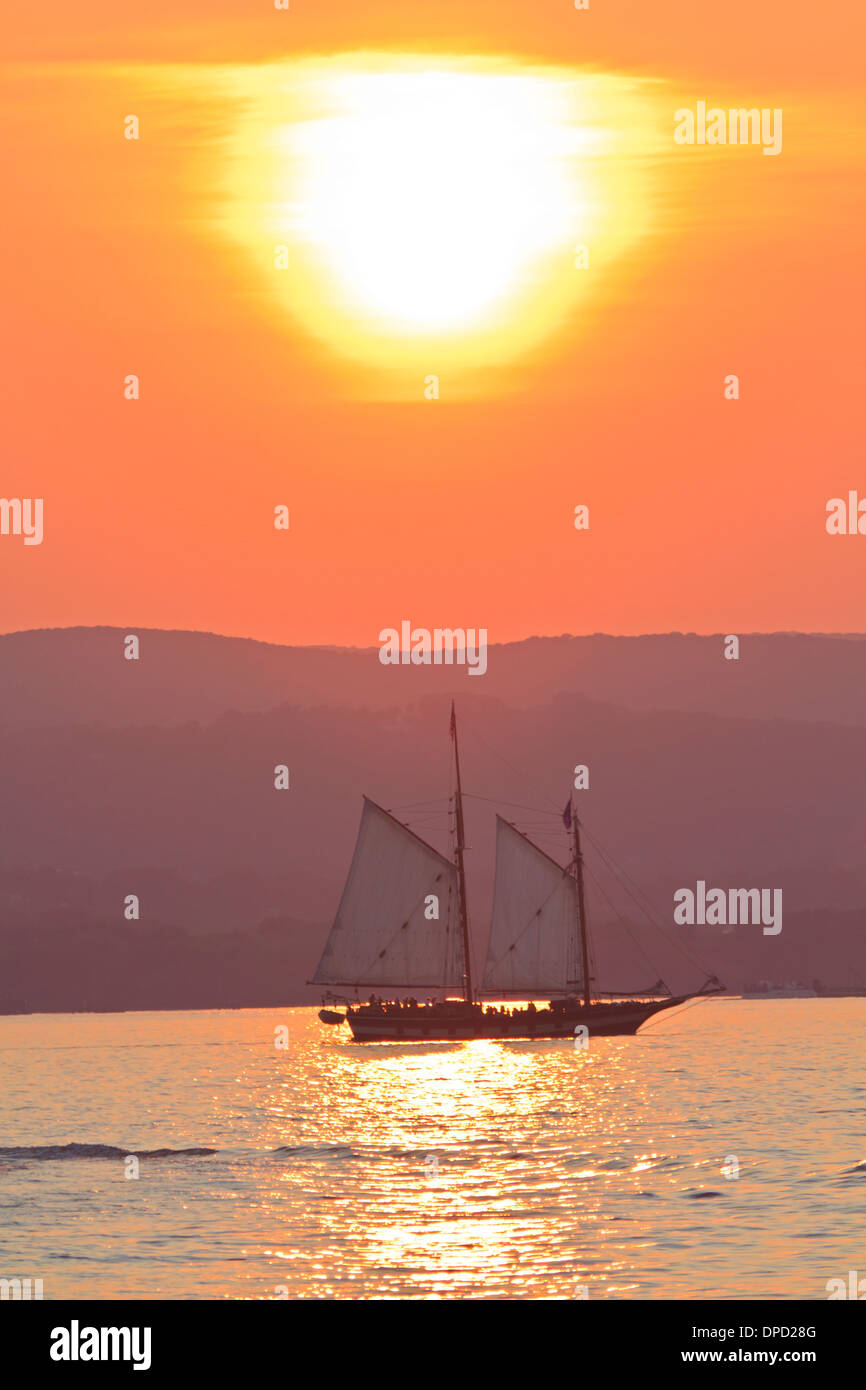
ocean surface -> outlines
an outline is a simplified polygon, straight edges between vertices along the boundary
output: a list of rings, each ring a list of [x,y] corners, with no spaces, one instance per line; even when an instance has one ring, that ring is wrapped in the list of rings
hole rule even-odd
[[[476,1299],[827,1299],[826,1280],[866,1269],[866,999],[710,1000],[661,1017],[634,1038],[597,1040],[586,1052],[565,1041],[359,1046],[319,1024],[313,1009],[2,1017],[0,1033],[0,1277],[42,1279],[45,1299],[471,1298]],[[274,1046],[281,1028],[288,1029],[288,1047]]]

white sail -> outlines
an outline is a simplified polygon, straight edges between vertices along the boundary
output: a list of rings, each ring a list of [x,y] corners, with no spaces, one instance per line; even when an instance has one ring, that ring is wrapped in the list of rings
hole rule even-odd
[[[503,818],[497,817],[496,860],[493,915],[483,982],[484,991],[546,993],[580,988],[575,948],[577,916],[576,880]]]
[[[462,986],[462,952],[456,867],[366,796],[356,846],[336,918],[314,977],[314,984],[350,986],[358,985],[423,989],[458,988]]]

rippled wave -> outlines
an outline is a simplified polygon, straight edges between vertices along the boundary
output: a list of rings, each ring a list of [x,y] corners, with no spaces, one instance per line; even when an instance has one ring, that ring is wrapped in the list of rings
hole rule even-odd
[[[218,1150],[211,1148],[186,1148],[180,1149],[164,1148],[148,1150],[130,1148],[126,1149],[110,1145],[87,1143],[70,1143],[63,1145],[51,1145],[12,1147],[0,1147],[0,1160],[27,1161],[40,1161],[74,1159],[121,1159],[133,1156],[143,1159],[189,1156],[206,1156],[216,1154]]]
[[[860,1060],[866,1047],[866,1000],[708,1001],[635,1038],[598,1039],[585,1051],[565,1043],[480,1041],[443,1048],[338,1044],[305,1009],[0,1018],[4,1073],[0,1107],[0,1276],[43,1278],[46,1298],[555,1299],[826,1299],[827,1281],[863,1269],[862,1218],[866,1097]],[[275,1030],[288,1025],[289,1048],[274,1047]],[[121,1134],[130,1146],[86,1140]]]

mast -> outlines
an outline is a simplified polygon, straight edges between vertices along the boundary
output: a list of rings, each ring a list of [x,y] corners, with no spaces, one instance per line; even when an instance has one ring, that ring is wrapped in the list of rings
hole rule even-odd
[[[456,780],[456,853],[460,914],[464,955],[464,997],[467,1003],[473,1003],[469,930],[464,865],[464,850],[465,846],[462,795],[455,707],[452,699],[450,729],[454,745]]]
[[[578,900],[578,926],[582,961],[583,983],[583,1004],[588,1007],[591,1003],[591,986],[584,885],[583,862],[580,838],[579,821],[572,796],[570,802],[572,827],[574,842],[575,868]]]

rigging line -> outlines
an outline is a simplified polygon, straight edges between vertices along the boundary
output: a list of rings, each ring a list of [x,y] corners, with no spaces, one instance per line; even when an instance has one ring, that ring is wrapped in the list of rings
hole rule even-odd
[[[622,879],[630,884],[636,895],[644,904],[644,911],[655,924],[654,912],[656,908],[640,885],[631,877],[626,869],[615,861],[610,853],[603,850],[600,844],[587,833],[601,856],[606,859],[609,865]]]
[[[430,896],[430,891],[422,892],[419,899],[406,915],[406,920],[396,927],[380,952],[378,952],[373,962],[368,968],[371,973],[375,969],[378,962],[387,956],[399,935],[409,924],[411,918],[418,908],[425,904],[428,896]],[[450,924],[450,899],[452,895],[452,885],[449,880],[448,887],[449,911],[446,921]],[[441,870],[433,881],[433,885],[437,884],[442,876]],[[410,827],[405,823],[401,821],[397,821],[398,824],[402,825],[412,833]],[[390,986],[380,984],[379,988],[389,988]],[[438,854],[434,847],[428,846],[434,853]],[[362,975],[358,975],[358,981],[362,979]],[[422,805],[429,803],[417,803]],[[434,894],[438,898],[440,894]],[[439,856],[441,859],[445,856]],[[443,800],[451,800],[449,798]]]
[[[585,865],[586,871],[600,893],[614,913],[626,933],[636,946],[653,973],[658,971],[658,966],[650,957],[614,904],[590,867]],[[662,977],[658,977],[665,983]]]
[[[666,930],[655,917],[653,912],[643,903],[630,886],[626,875],[618,870],[618,866],[606,856],[597,843],[593,842],[596,850],[626,894],[632,901],[654,929],[662,936],[664,940],[686,960],[700,970],[709,978],[715,973],[701,958],[670,936]]]
[[[676,950],[686,959],[701,970],[711,979],[716,973],[699,957],[670,936],[653,914],[629,886],[637,887],[627,874],[625,870],[621,870],[589,832],[585,831],[588,838],[604,863],[609,868],[620,885],[651,924],[662,936],[668,944]]]
[[[540,835],[537,829],[530,826],[521,827],[526,838],[539,848],[546,844],[545,852],[549,859],[556,859],[558,863],[557,855],[562,849],[562,841],[552,835]]]
[[[470,732],[487,752],[500,759],[510,770],[516,776],[524,782],[533,780],[527,776],[526,771],[522,772],[516,768],[500,753],[489,745],[473,727],[471,719],[467,725]],[[552,806],[554,805],[552,799],[545,796]],[[514,803],[504,803],[507,804],[516,804]]]
[[[520,825],[542,827],[547,834],[562,833],[562,817],[553,817],[553,813],[543,813],[536,808],[526,806],[522,808],[526,814],[520,817]],[[539,819],[540,814],[551,817],[543,820]],[[518,803],[503,803],[511,806],[520,804]],[[559,820],[559,827],[554,823]]]
[[[487,802],[496,805],[502,805],[521,809],[548,816],[553,816],[557,815],[561,818],[562,813],[549,811],[543,808],[528,806],[518,803],[512,802],[504,798],[494,798],[486,797],[464,791],[463,795],[464,799],[472,799]]]
[[[694,998],[678,1008],[672,1017],[680,1018],[685,1012],[703,1002],[703,998]],[[642,1025],[640,1031],[644,1033],[652,1028],[653,1024],[657,1024],[664,1020],[666,1011],[661,1011],[653,1018],[651,1017],[646,1023]]]
[[[396,810],[414,809],[419,807],[442,804],[449,804],[451,797],[442,797],[414,803],[406,803],[384,808],[390,813]]]
[[[431,895],[432,887],[430,892],[424,892],[407,914],[405,920],[393,931],[386,944],[377,954],[373,962],[368,968],[371,973],[381,959],[387,955],[400,933],[408,926],[413,915],[426,901],[427,897]],[[433,880],[433,885],[438,883],[444,870]],[[449,880],[448,887],[448,895],[450,899],[452,891],[452,886]],[[358,980],[361,981],[363,977],[359,973]],[[391,987],[383,984],[382,988]],[[438,898],[440,894],[434,894]]]
[[[634,899],[642,909],[644,913],[658,930],[664,930],[657,921],[655,915],[655,906],[639,884],[635,881],[624,867],[617,862],[609,852],[604,850],[600,843],[587,831],[587,837],[618,880],[625,889],[628,883],[633,890]]]
[[[561,886],[561,879],[552,889],[550,893],[530,919],[517,934],[504,953],[494,960],[491,959],[490,945],[488,945],[488,960],[491,965],[498,965],[517,944],[529,928],[540,917],[548,903]],[[562,871],[563,878],[571,878],[568,867]],[[495,893],[494,895],[494,907],[495,905]]]

